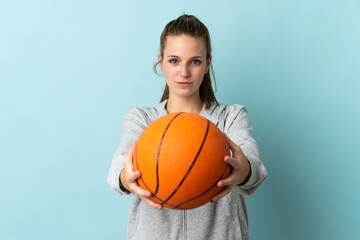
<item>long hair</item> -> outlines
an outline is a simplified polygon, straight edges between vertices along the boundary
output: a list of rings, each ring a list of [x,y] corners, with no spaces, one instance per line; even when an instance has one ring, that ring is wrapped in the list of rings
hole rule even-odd
[[[183,14],[176,19],[169,22],[165,27],[161,35],[160,40],[160,53],[162,60],[164,56],[164,49],[166,38],[169,36],[178,36],[184,34],[196,38],[203,38],[205,42],[206,48],[206,59],[208,60],[211,55],[211,44],[209,32],[207,28],[199,19],[192,15]],[[216,85],[214,73],[213,68],[211,62],[209,71],[205,74],[199,90],[201,100],[205,103],[205,108],[209,109],[213,103],[218,104],[212,87],[212,83],[210,75],[210,70],[212,74],[214,80],[215,88],[216,90]],[[169,98],[169,88],[167,83],[160,101],[161,102]],[[157,75],[156,67],[159,63],[158,61],[153,68],[154,71]]]

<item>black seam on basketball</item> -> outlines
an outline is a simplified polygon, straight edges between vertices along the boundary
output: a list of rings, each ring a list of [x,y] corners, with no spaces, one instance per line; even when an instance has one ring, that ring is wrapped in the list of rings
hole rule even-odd
[[[156,195],[159,189],[159,173],[158,175],[159,169],[159,159],[162,145],[163,141],[163,140],[168,129],[171,124],[174,120],[176,118],[181,114],[184,112],[180,112],[171,119],[168,124],[163,133],[158,149],[157,159],[156,166],[156,189],[154,193],[152,194]]]
[[[140,170],[138,166],[138,162],[137,153],[138,148],[136,144],[135,149],[135,160],[137,169]],[[181,114],[183,113],[180,113],[176,115],[169,123],[162,137],[161,142],[162,144],[162,141],[164,137],[166,131],[170,124],[175,118]],[[139,178],[146,188],[151,192],[150,188],[147,185],[141,175],[140,178]],[[163,202],[163,200],[159,198],[156,194],[157,193],[152,193],[152,196],[150,197],[153,197],[157,199],[161,202]],[[168,203],[166,204],[170,206],[170,207],[174,208],[176,207]],[[161,149],[161,144],[160,145],[159,149],[160,147]],[[158,163],[158,158],[157,161]],[[158,171],[157,174],[158,176]],[[157,179],[158,181],[158,178]]]
[[[196,199],[207,193],[209,191],[215,186],[216,186],[217,182],[222,178],[225,173],[228,166],[228,165],[227,163],[223,172],[219,178],[211,187],[204,192],[193,198],[187,200],[181,203],[174,207],[176,208],[173,209],[180,209],[182,208],[178,208],[182,205],[188,202]]]
[[[207,127],[203,140],[199,149],[191,165],[187,171],[183,178],[179,184],[169,197],[163,202],[163,204],[170,200],[178,190],[181,186],[189,174],[193,167],[204,145],[205,141],[207,138],[209,130],[210,124],[210,122],[207,118]]]
[[[140,178],[139,178],[144,185],[148,190],[148,191],[152,192],[151,191],[147,185],[141,175]],[[160,202],[163,202],[163,200],[159,198],[156,194],[152,193],[151,197],[158,199]],[[167,204],[173,208],[174,208],[176,207],[170,204]]]
[[[159,198],[156,194],[152,193],[151,197],[155,198],[159,200],[161,202],[163,202],[163,200]],[[140,179],[147,189],[151,192],[151,191],[144,181],[142,177],[140,177]],[[171,206],[174,210],[175,208],[176,207],[172,205],[167,203],[167,205]],[[162,203],[160,204],[163,205]]]

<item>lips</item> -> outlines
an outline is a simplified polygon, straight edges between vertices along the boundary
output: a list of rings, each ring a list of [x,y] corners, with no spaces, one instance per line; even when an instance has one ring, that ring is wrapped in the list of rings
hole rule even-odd
[[[191,82],[175,82],[178,84],[182,86],[187,86],[193,83]]]

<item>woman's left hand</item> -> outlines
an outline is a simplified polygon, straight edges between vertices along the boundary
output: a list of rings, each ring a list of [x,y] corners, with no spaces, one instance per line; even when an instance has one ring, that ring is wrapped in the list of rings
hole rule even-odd
[[[211,202],[215,202],[226,195],[230,193],[231,189],[235,186],[243,183],[248,178],[251,173],[251,167],[249,162],[239,146],[233,142],[230,138],[227,137],[225,133],[224,134],[227,140],[233,156],[225,156],[224,161],[229,164],[232,168],[231,174],[227,178],[220,180],[217,184],[218,187],[224,187],[224,189],[218,194],[212,198]]]

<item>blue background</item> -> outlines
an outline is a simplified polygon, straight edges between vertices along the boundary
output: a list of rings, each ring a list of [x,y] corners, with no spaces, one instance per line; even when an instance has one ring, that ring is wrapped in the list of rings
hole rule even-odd
[[[23,1],[16,0],[0,2],[0,239],[125,239],[127,216],[130,198],[115,195],[105,182],[112,157],[120,141],[122,118],[131,107],[154,105],[160,100],[165,78],[155,75],[152,70],[159,48],[159,37],[165,24],[184,12],[195,15],[206,24],[210,31],[213,47],[213,63],[218,88],[217,95],[219,101],[228,104],[238,103],[246,105],[254,129],[253,134],[260,147],[263,162],[270,174],[262,186],[248,201],[251,239],[289,240],[318,239],[355,239],[359,236],[360,209],[359,172],[360,72],[360,1],[307,0],[303,1],[276,0],[270,1],[243,0],[239,1],[89,1]]]

